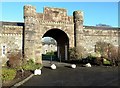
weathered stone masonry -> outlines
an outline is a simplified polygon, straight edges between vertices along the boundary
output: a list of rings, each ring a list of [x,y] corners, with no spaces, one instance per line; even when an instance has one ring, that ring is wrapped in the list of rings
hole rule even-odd
[[[4,26],[0,27],[1,32],[0,30],[0,58],[3,62],[4,63],[7,59],[6,55],[7,53],[8,52],[9,52],[16,49],[22,50],[22,42],[23,42],[22,38],[23,34],[22,35],[23,31],[23,23],[19,23],[15,24],[17,23],[14,23],[10,22],[12,23],[8,22],[3,22],[2,25]],[[5,52],[4,50],[5,47]]]
[[[118,28],[108,27],[102,27],[88,26],[84,26],[83,24],[84,20],[83,13],[82,11],[75,11],[73,12],[73,16],[68,16],[67,14],[67,10],[62,8],[55,8],[45,7],[43,13],[37,13],[35,7],[30,5],[26,5],[25,7],[24,5],[24,23],[21,25],[17,25],[5,24],[5,22],[3,22],[3,23],[0,34],[0,41],[1,45],[0,52],[2,52],[2,47],[5,45],[8,51],[15,48],[24,49],[24,51],[25,55],[29,58],[33,58],[36,62],[40,62],[41,64],[42,44],[42,37],[49,36],[49,37],[53,37],[57,41],[58,45],[58,58],[66,59],[66,61],[69,57],[68,50],[70,47],[77,47],[81,46],[85,48],[87,52],[91,53],[95,51],[94,50],[96,42],[102,41],[110,43],[116,46],[120,46],[118,44]],[[2,58],[2,53],[1,56]]]

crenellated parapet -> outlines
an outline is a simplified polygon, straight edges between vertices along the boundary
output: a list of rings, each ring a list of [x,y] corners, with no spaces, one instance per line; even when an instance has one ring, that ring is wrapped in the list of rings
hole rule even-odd
[[[73,23],[73,16],[68,16],[67,14],[67,10],[63,8],[55,8],[45,7],[44,9],[43,16],[43,20],[46,21],[56,22],[63,23]]]
[[[25,5],[24,8],[24,17],[36,17],[36,8],[33,6],[29,5]]]
[[[33,21],[33,18],[37,18],[35,19],[39,22],[43,21],[41,22],[48,23],[48,22],[51,23],[49,22],[54,23],[52,22],[57,23],[64,23],[65,24],[66,23],[73,24],[73,16],[68,16],[67,14],[67,10],[62,8],[57,8],[45,7],[43,13],[38,13],[36,12],[36,8],[35,7],[30,5],[26,5],[25,7],[24,5],[24,14],[25,22],[29,22],[27,23],[31,22],[31,18]]]
[[[43,20],[48,21],[53,21],[60,22],[68,20],[67,19],[67,13],[66,9],[60,8],[55,8],[45,7],[44,10],[43,14],[44,14]]]
[[[3,25],[2,28],[2,34],[5,35],[21,35],[23,32],[23,26],[15,26],[7,25]]]
[[[44,17],[43,13],[37,13],[36,16],[37,14],[37,18],[39,21],[43,21],[43,15]]]

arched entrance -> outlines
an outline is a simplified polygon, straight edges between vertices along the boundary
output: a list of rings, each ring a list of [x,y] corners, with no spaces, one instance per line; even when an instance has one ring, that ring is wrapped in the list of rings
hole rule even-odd
[[[50,37],[54,38],[57,42],[57,56],[58,60],[68,60],[68,55],[69,57],[68,53],[69,54],[68,52],[69,48],[69,39],[66,33],[63,31],[59,29],[51,29],[47,31],[42,37]]]

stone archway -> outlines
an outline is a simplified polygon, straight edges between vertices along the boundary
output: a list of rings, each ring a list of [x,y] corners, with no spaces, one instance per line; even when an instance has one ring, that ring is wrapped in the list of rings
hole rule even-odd
[[[50,37],[54,38],[57,42],[57,55],[58,59],[64,60],[68,60],[69,54],[68,56],[69,52],[68,54],[69,46],[69,39],[66,33],[60,29],[59,29],[54,28],[49,30],[42,36],[45,37]]]
[[[36,61],[34,62],[38,62],[42,63],[42,41],[42,37],[46,37],[48,36],[53,38],[57,41],[58,47],[58,58],[61,58],[63,60],[67,60],[69,58],[69,54],[68,53],[69,47],[74,47],[75,45],[75,31],[77,31],[73,29],[75,28],[74,25],[76,25],[73,20],[73,16],[68,16],[66,10],[61,8],[62,9],[56,8],[50,8],[48,7],[44,8],[44,12],[42,13],[37,13],[35,7],[30,5],[26,5],[25,7],[24,5],[24,44],[24,51],[27,58],[32,58]],[[56,12],[60,14],[58,15],[56,15],[55,17]]]

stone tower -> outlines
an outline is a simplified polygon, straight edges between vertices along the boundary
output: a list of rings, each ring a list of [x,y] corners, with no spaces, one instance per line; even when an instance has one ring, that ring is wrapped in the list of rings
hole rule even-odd
[[[81,40],[83,36],[83,12],[81,11],[75,11],[73,12],[74,22],[74,29],[75,41],[74,45],[75,43],[75,47],[79,47],[81,44]]]
[[[36,50],[37,46],[36,48],[36,43],[40,41],[37,41],[36,35],[37,33],[37,27],[39,26],[37,26],[39,22],[38,23],[36,9],[34,6],[29,5],[25,5],[24,8],[24,21],[25,29],[24,36],[25,34],[24,38],[25,36],[24,40],[25,44],[24,43],[25,47],[24,49],[25,51],[25,56],[26,56],[30,59],[37,60],[36,62],[40,62],[42,61],[38,61],[38,60],[42,60],[37,58],[41,58],[41,54],[39,52],[39,55],[35,55],[35,53],[37,49]],[[41,44],[40,42],[39,45]]]
[[[35,10],[36,12],[35,7],[29,5],[25,5],[27,6],[24,6],[24,18],[25,32],[25,40],[24,38],[25,44],[25,49],[24,47],[25,51],[25,56],[33,58],[34,56],[34,50],[33,52],[34,48],[34,35],[33,37],[34,33],[33,34],[34,29],[35,25],[34,27],[35,22],[34,24],[32,20],[35,19]],[[32,27],[29,27],[30,26]]]

